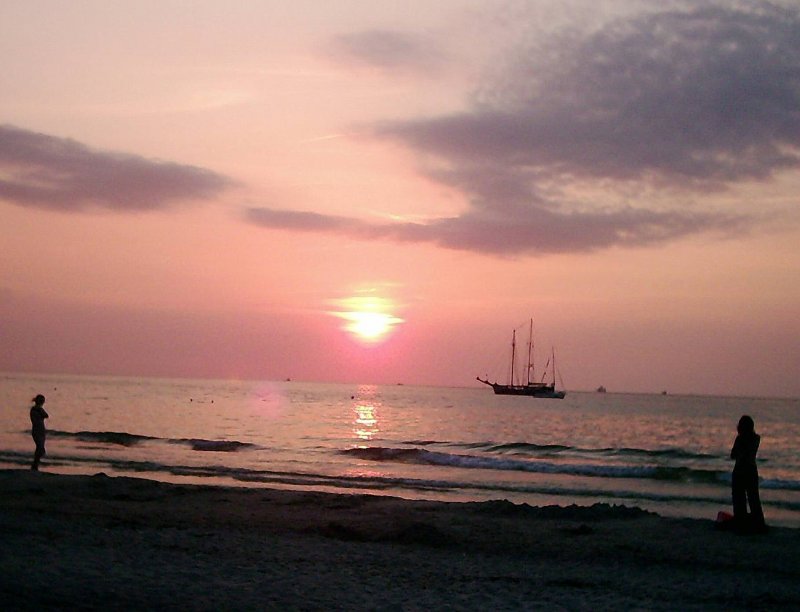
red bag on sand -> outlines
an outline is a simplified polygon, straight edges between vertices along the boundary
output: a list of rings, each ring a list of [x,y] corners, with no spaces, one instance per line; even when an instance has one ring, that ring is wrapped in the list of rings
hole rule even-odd
[[[716,523],[721,524],[726,523],[734,519],[734,516],[730,513],[725,511],[721,511],[717,513]]]

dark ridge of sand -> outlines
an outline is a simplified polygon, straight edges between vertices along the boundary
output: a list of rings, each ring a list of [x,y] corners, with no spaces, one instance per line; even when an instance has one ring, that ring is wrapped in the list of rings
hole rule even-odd
[[[712,521],[666,519],[638,509],[605,505],[538,508],[506,502],[460,503],[409,501],[391,497],[248,488],[177,485],[141,479],[58,475],[9,469],[0,473],[0,604],[5,610],[48,609],[170,609],[193,610],[244,609],[362,609],[415,610],[646,609],[661,610],[800,609],[800,530],[773,528],[768,534],[741,536],[715,530]]]

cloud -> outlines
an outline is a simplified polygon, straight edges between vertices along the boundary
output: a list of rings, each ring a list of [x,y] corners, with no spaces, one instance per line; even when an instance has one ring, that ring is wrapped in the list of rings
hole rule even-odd
[[[535,170],[550,177],[568,174],[588,179],[637,180],[660,179],[675,186],[716,189],[737,181],[768,178],[778,171],[798,167],[800,138],[800,19],[797,12],[764,4],[746,11],[707,5],[688,10],[671,10],[615,21],[591,34],[553,37],[547,45],[531,45],[509,60],[507,67],[471,111],[443,117],[383,124],[378,133],[459,165],[493,160],[499,167]]]
[[[294,217],[295,229],[338,232],[356,236],[429,243],[484,253],[509,255],[592,250],[614,246],[658,244],[700,232],[741,230],[753,224],[762,211],[740,212],[713,209],[709,195],[731,189],[739,183],[768,180],[782,172],[796,170],[800,162],[800,22],[799,11],[764,2],[670,5],[620,17],[589,29],[566,29],[543,37],[538,33],[514,49],[475,93],[467,110],[442,116],[384,122],[372,127],[375,138],[398,142],[418,153],[422,171],[429,177],[462,193],[469,206],[462,215],[421,224],[374,225],[354,220]],[[274,211],[261,213],[262,226],[277,218]]]
[[[81,211],[94,208],[118,211],[138,211],[162,209],[178,201],[211,198],[233,184],[230,179],[198,167],[152,160],[132,155],[94,150],[76,141],[33,132],[2,124],[0,128],[0,200],[22,206],[67,211]]]
[[[427,74],[437,73],[444,59],[444,53],[433,39],[419,34],[390,30],[366,30],[358,32],[340,35],[334,38],[328,48],[333,56],[342,60],[394,72],[400,71]]]
[[[500,256],[540,253],[587,252],[614,246],[644,246],[658,244],[694,233],[709,231],[738,231],[746,221],[737,215],[721,215],[702,213],[663,212],[632,208],[592,213],[566,213],[531,207],[526,215],[492,216],[472,210],[458,217],[442,218],[426,223],[398,223],[376,224],[354,218],[329,216],[313,213],[252,207],[244,213],[248,222],[265,228],[297,231],[334,233],[358,239],[434,244],[441,247]]]
[[[253,207],[246,210],[246,218],[254,224],[279,229],[309,231],[338,231],[357,232],[359,228],[368,228],[366,224],[354,219],[308,212],[281,210]]]

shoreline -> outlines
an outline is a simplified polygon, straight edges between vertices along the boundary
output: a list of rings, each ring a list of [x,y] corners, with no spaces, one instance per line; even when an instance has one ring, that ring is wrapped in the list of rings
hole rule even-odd
[[[681,609],[800,608],[800,529],[773,528],[763,536],[742,536],[715,530],[711,520],[665,518],[636,508],[599,504],[589,507],[535,507],[504,502],[448,502],[414,501],[378,495],[175,484],[137,478],[63,475],[25,470],[0,470],[0,598],[14,609],[54,608],[245,609],[420,609],[427,607],[458,609],[615,608]]]

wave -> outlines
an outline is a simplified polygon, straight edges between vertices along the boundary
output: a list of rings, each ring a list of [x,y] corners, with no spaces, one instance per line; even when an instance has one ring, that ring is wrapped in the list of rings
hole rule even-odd
[[[731,476],[729,470],[700,469],[680,466],[640,465],[563,464],[548,462],[454,454],[411,448],[359,447],[338,451],[342,454],[373,461],[399,462],[424,465],[446,466],[469,469],[484,469],[606,478],[633,478],[699,484],[730,485]],[[800,482],[786,479],[761,479],[760,488],[767,489],[793,491],[800,491]]]
[[[660,460],[708,459],[715,456],[676,449],[649,450],[633,448],[606,448],[588,449],[556,444],[534,444],[526,442],[497,443],[483,442],[463,444],[425,439],[417,441],[418,447],[361,447],[338,451],[342,454],[368,461],[401,463],[478,470],[495,470],[598,478],[639,479],[697,484],[724,485],[730,482],[730,471],[693,466],[662,464]],[[161,443],[187,446],[193,451],[208,453],[234,453],[265,448],[252,443],[235,440],[214,440],[199,438],[165,438],[115,431],[82,431],[74,432],[50,430],[50,436],[106,445],[132,447],[146,443]],[[800,491],[800,483],[793,480],[763,479],[761,486],[765,489]],[[473,454],[439,451],[418,446],[434,446],[468,447],[482,454]],[[609,463],[608,458],[627,458],[636,459],[642,457],[653,460],[648,462]],[[586,459],[581,462],[581,453]]]
[[[148,474],[162,480],[165,476],[214,479],[223,484],[231,481],[257,485],[274,485],[296,487],[322,487],[336,490],[396,492],[402,490],[413,491],[446,499],[449,494],[470,491],[478,491],[502,498],[522,494],[565,498],[571,505],[582,499],[594,501],[598,499],[638,503],[643,502],[705,504],[729,504],[728,494],[718,495],[645,491],[623,489],[611,491],[602,488],[596,489],[553,484],[491,483],[481,483],[371,475],[333,475],[299,472],[261,470],[217,465],[208,466],[169,465],[151,461],[122,460],[107,457],[60,456],[47,458],[50,466],[68,466],[73,473],[76,466],[91,474],[99,470],[113,470],[120,474]],[[0,449],[0,464],[28,465],[31,454]],[[800,502],[785,500],[768,500],[767,506],[800,512]],[[795,490],[800,483],[792,483]]]
[[[127,433],[125,432],[99,432],[89,431],[69,432],[54,430],[49,430],[46,434],[50,437],[69,438],[78,440],[84,442],[97,442],[124,446],[129,447],[137,445],[142,442],[160,439],[154,437]]]
[[[781,479],[761,479],[759,487],[766,489],[800,491],[800,482]]]
[[[661,480],[718,484],[730,479],[729,473],[715,470],[705,470],[675,466],[577,464],[478,456],[446,453],[414,448],[359,447],[339,451],[343,454],[371,461],[400,462],[427,465],[445,466],[470,469],[484,469],[609,478],[643,478]]]
[[[730,503],[727,492],[716,495],[687,489],[677,492],[627,489],[623,488],[613,490],[553,483],[476,482],[376,475],[335,475],[289,471],[266,470],[218,465],[193,466],[164,464],[156,461],[141,461],[108,457],[96,457],[57,455],[47,457],[47,464],[55,468],[64,467],[74,474],[76,469],[89,474],[104,470],[112,470],[118,475],[143,474],[162,481],[176,478],[208,479],[222,485],[238,482],[252,485],[325,488],[344,492],[365,491],[381,492],[395,495],[402,491],[414,491],[428,498],[449,499],[450,495],[475,491],[482,495],[489,494],[493,499],[532,495],[562,498],[571,505],[581,500],[642,503],[645,508],[648,503],[679,504],[701,504],[726,505]],[[0,449],[0,464],[26,466],[30,464],[30,453]],[[770,499],[764,505],[800,513],[800,502],[787,499]],[[774,488],[800,490],[800,482],[788,481],[764,481],[763,485],[772,484]]]
[[[577,450],[573,447],[555,444],[544,444],[544,445],[522,442],[496,444],[492,443],[480,443],[469,445],[473,448],[480,448],[485,444],[484,450],[495,453],[522,452],[531,452],[535,453],[544,452],[555,452],[572,451]]]
[[[620,449],[609,448],[596,451],[607,455],[626,456],[640,456],[658,458],[701,460],[715,460],[721,458],[717,455],[702,453],[698,453],[681,449],[674,448],[653,450],[632,448],[618,448]]]
[[[463,444],[449,444],[453,446],[457,446],[499,454],[530,454],[534,455],[565,454],[575,454],[591,456],[611,456],[701,460],[719,459],[719,456],[706,453],[700,453],[678,448],[657,449],[621,448],[584,448],[558,444],[539,444],[523,442],[497,443],[489,441]],[[428,441],[427,445],[434,444]]]
[[[122,432],[100,432],[90,431],[70,432],[54,430],[49,430],[48,436],[73,439],[85,442],[92,442],[131,447],[146,442],[163,442],[172,444],[189,445],[194,451],[215,452],[234,452],[255,447],[258,445],[232,440],[211,440],[190,438],[186,439],[163,438]]]
[[[234,452],[245,449],[256,447],[251,443],[245,443],[233,440],[223,440],[219,441],[215,440],[193,439],[182,439],[176,440],[172,439],[168,442],[179,444],[187,444],[191,446],[192,450],[211,452]]]

